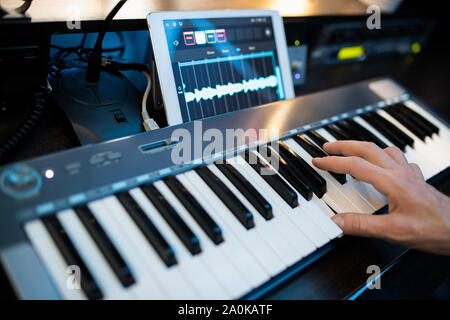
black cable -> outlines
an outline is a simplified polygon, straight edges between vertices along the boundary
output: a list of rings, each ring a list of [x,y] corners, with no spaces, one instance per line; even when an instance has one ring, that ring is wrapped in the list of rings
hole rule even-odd
[[[50,62],[49,68],[50,67],[49,72],[54,76],[62,70],[73,66],[73,64],[68,64],[67,57],[73,54],[77,55],[72,61],[78,61],[87,63],[89,61],[89,57],[93,50],[93,48],[85,48],[85,44],[87,39],[87,33],[84,33],[80,45],[76,46],[69,47],[65,47],[53,44],[50,44],[50,48],[57,49],[57,51],[52,58],[54,62]],[[108,53],[119,52],[118,57],[120,58],[124,55],[126,46],[124,37],[122,32],[115,32],[119,38],[120,44],[119,46],[108,48],[103,48],[102,51],[104,53]],[[111,56],[106,58],[111,59]]]
[[[31,5],[33,0],[23,0],[24,2],[23,4],[15,9],[13,10],[20,14],[24,14],[29,8]],[[7,14],[9,14],[1,7],[1,3],[0,5],[0,18]]]
[[[89,58],[88,68],[86,74],[86,81],[91,82],[98,82],[100,78],[100,74],[102,54],[102,45],[105,34],[111,23],[114,17],[121,8],[126,2],[128,0],[120,0],[111,11],[106,18],[101,32],[99,34],[92,53]]]
[[[23,14],[28,10],[31,5],[33,0],[22,0],[25,2],[15,10],[19,13],[22,14]]]
[[[80,44],[80,49],[78,50],[82,51],[84,49],[85,43],[87,39],[87,33],[84,33],[82,39],[82,40]]]
[[[64,47],[56,45],[51,44],[50,47],[51,48],[60,50],[54,56],[64,54],[65,57],[71,53],[75,53],[79,56],[81,56],[84,54],[88,54],[90,53],[94,50],[90,48],[81,48],[80,46],[68,47]],[[110,48],[102,49],[102,52],[107,52],[111,53],[114,52],[119,51],[119,57],[121,57],[122,56],[125,49],[125,45],[121,45],[121,46]]]
[[[32,108],[29,113],[26,117],[20,124],[14,133],[13,133],[6,139],[0,144],[0,161],[11,152],[20,143],[27,137],[41,120],[45,109],[47,105],[47,100],[49,92],[48,87],[41,87],[37,93],[35,94]]]
[[[121,46],[109,48],[102,48],[102,52],[113,52],[120,51],[119,53],[119,57],[122,57],[124,53],[125,49],[125,39],[122,33],[123,32],[115,32],[115,33],[119,39],[120,45]],[[79,52],[81,53],[85,51],[91,52],[95,49],[93,48],[86,48],[84,47],[87,39],[87,33],[84,33],[83,36],[82,40],[78,48],[79,48]]]

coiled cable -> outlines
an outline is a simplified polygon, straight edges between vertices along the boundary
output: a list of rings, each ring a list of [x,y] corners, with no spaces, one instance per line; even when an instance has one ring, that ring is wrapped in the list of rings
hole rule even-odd
[[[23,141],[32,131],[41,120],[44,112],[47,106],[48,98],[49,94],[51,90],[50,86],[46,87],[42,86],[35,95],[33,101],[33,105],[31,109],[28,114],[15,131],[7,137],[4,141],[0,143],[0,161],[5,157]]]

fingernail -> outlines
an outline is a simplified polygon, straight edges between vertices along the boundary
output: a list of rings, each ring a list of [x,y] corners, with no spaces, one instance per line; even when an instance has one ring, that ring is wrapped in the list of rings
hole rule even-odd
[[[332,219],[342,230],[344,226],[344,218],[340,215],[336,215],[332,217]]]
[[[330,145],[330,142],[326,142],[323,144],[323,148],[324,148],[329,145]]]

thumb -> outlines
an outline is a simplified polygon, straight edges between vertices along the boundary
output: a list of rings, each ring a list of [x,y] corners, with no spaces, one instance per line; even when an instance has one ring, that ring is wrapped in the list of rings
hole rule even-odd
[[[360,236],[380,238],[385,238],[389,230],[389,216],[385,215],[374,215],[355,213],[343,213],[332,216],[332,220],[343,230],[344,234],[356,236]]]

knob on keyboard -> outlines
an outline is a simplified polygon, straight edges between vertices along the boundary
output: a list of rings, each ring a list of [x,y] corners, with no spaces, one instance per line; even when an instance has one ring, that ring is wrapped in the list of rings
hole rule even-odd
[[[0,175],[0,187],[2,191],[6,194],[11,197],[18,198],[24,198],[29,197],[34,195],[38,192],[40,188],[42,183],[41,178],[39,174],[36,170],[25,164],[17,164],[6,170]]]

